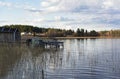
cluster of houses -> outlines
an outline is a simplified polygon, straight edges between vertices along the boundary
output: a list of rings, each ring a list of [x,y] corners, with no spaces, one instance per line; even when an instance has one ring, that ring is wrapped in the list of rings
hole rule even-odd
[[[16,28],[12,28],[0,27],[0,42],[19,42],[21,40],[21,36],[19,30]]]
[[[45,37],[46,35],[46,33],[35,33],[35,34],[32,32],[21,32],[21,36],[32,36],[37,35],[35,36]]]

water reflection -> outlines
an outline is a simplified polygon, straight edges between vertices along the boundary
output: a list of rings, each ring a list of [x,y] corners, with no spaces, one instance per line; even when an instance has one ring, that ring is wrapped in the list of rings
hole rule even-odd
[[[119,49],[120,39],[74,39],[70,40],[63,40],[64,42],[64,49],[57,49],[59,50],[53,49],[45,49],[35,48],[26,48],[25,52],[18,55],[17,55],[16,59],[13,54],[13,59],[4,59],[3,55],[0,55],[2,58],[0,62],[0,71],[3,73],[4,71],[4,75],[1,75],[0,74],[0,79],[44,79],[42,78],[47,79],[120,79],[120,65],[119,67],[120,61],[120,56]],[[11,61],[13,61],[10,65],[8,63]],[[12,66],[9,66],[11,65],[12,63]],[[7,54],[6,52],[5,55]],[[23,52],[23,48],[22,51]]]

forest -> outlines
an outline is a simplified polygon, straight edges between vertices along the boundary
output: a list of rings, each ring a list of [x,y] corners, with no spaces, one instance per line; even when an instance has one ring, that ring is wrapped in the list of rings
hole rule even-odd
[[[29,25],[5,25],[0,27],[12,28],[16,28],[21,32],[32,33],[34,36],[37,35],[41,36],[42,33],[42,36],[49,37],[94,37],[103,36],[107,36],[120,37],[120,30],[116,30],[104,31],[98,31],[98,32],[94,30],[88,31],[87,29],[77,28],[77,30],[76,31],[71,29],[68,30],[64,29],[49,28],[43,28],[35,26]]]

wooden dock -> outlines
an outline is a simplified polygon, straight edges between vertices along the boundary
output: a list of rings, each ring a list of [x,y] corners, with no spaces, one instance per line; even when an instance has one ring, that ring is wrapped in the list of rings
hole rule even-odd
[[[49,42],[45,42],[45,47],[54,47],[59,48],[60,47],[64,47],[63,42],[55,41],[47,41]]]
[[[36,38],[31,38],[33,39],[27,39],[26,42],[27,46],[38,47],[42,47],[46,48],[51,47],[49,48],[55,47],[53,48],[58,48],[62,47],[63,48],[64,47],[64,43],[60,41],[59,41],[56,39],[46,39],[48,40]]]

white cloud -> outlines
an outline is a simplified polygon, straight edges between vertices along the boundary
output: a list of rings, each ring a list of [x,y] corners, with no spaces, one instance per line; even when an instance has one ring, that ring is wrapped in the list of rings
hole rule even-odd
[[[60,16],[55,16],[55,20],[58,21],[59,21],[63,18]]]
[[[112,9],[110,8],[115,9],[120,9],[120,4],[119,6],[120,2],[119,0],[88,0],[90,1],[86,0],[45,0],[42,2],[40,3],[44,6],[41,7],[45,10],[43,11],[50,12],[90,12],[88,11],[94,12],[98,11],[98,12],[102,11],[106,9]]]
[[[103,6],[102,7],[106,9],[108,9],[114,7],[114,3],[111,1],[109,0],[107,0],[103,2]]]
[[[4,2],[0,1],[0,6],[2,6],[11,7],[12,5],[12,4],[8,2]]]
[[[48,7],[50,5],[49,2],[43,2],[42,1],[41,6],[46,7]]]
[[[33,22],[38,23],[44,22],[46,20],[42,18],[41,19],[37,18],[39,19],[34,19]]]
[[[0,1],[0,6],[2,6],[10,8],[14,8],[26,10],[35,10],[37,9],[29,5],[24,4],[14,3],[2,1]]]
[[[120,14],[120,0],[42,0],[40,3],[40,7],[33,6],[29,5],[29,2],[26,6],[23,2],[23,4],[16,3],[12,3],[4,2],[0,1],[0,6],[3,6],[16,8],[26,10],[30,16],[30,17],[34,17],[32,19],[28,20],[27,24],[33,24],[37,25],[44,24],[49,25],[49,24],[57,27],[59,25],[63,26],[67,25],[70,29],[70,26],[78,25],[76,26],[82,25],[86,25],[85,27],[87,27],[87,25],[95,25],[97,26],[101,25],[112,24],[109,26],[115,25],[119,25],[120,19],[119,20]],[[44,17],[43,15],[44,13]],[[29,17],[27,18],[29,19]],[[25,23],[24,21],[23,23]],[[93,26],[89,26],[91,27]],[[98,28],[100,27],[96,27]],[[31,12],[33,13],[30,13]]]
[[[69,11],[74,11],[76,9],[86,7],[94,7],[99,6],[100,2],[99,0],[89,0],[91,1],[85,0],[52,0],[50,3],[50,0],[45,0],[47,1],[42,2],[42,4],[47,5],[48,7],[44,6],[46,7],[43,6],[43,8],[47,10],[48,12],[51,11],[49,12],[54,11],[52,12],[57,11],[66,11],[64,12]],[[49,5],[50,6],[48,6],[48,5]]]
[[[41,2],[41,6],[44,7],[48,7],[56,4],[61,1],[59,0],[43,0],[45,1]]]

